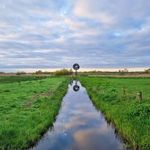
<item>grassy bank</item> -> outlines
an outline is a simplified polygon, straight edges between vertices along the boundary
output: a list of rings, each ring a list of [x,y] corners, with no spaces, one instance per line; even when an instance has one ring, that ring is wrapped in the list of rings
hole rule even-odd
[[[81,83],[85,86],[93,102],[97,108],[98,109],[99,109],[105,114],[106,118],[114,124],[124,139],[126,139],[130,145],[131,146],[138,149],[145,150],[149,150],[150,148],[150,91],[150,78],[111,78],[91,77],[80,77],[80,79]],[[142,100],[140,100],[138,95],[136,93],[142,90],[143,96]]]
[[[63,77],[57,78],[48,78],[36,80],[29,78],[29,80],[25,77],[27,79],[20,80],[20,78],[15,80],[14,78],[12,79],[9,78],[8,82],[1,82],[0,85],[0,149],[24,149],[30,146],[36,142],[40,137],[48,128],[53,122],[59,110],[62,98],[66,92],[69,79]]]

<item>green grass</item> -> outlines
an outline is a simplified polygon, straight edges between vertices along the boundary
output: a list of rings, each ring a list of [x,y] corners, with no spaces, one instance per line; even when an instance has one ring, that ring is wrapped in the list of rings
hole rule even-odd
[[[142,150],[149,150],[150,148],[150,78],[112,78],[92,77],[80,77],[81,82],[86,88],[95,106],[103,112],[108,120],[112,122],[116,127],[118,131],[123,137],[123,138],[127,140],[129,145],[135,148],[138,148]],[[136,96],[138,91],[142,91],[143,93],[143,100],[140,102]],[[125,93],[124,91],[123,89],[125,89]]]
[[[10,76],[7,81],[3,81],[4,79],[7,80],[4,76],[2,81],[1,77],[0,87],[0,149],[18,149],[18,150],[27,148],[35,143],[54,121],[60,107],[62,98],[66,92],[69,79],[62,77],[58,78],[52,77],[38,80],[31,77],[27,78],[26,76],[25,79],[21,77],[23,80],[19,79],[13,77],[13,80]]]
[[[47,77],[45,76],[0,76],[0,83],[11,83],[16,82],[29,81],[43,79]]]

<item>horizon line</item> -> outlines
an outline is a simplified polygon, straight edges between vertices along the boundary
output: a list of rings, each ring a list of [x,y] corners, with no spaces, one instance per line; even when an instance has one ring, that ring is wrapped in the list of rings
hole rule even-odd
[[[85,71],[100,71],[117,72],[120,70],[122,70],[127,69],[129,72],[144,71],[147,69],[149,69],[150,67],[97,67],[89,68],[83,67],[85,68],[80,68],[79,72],[80,70],[80,72]],[[35,72],[39,70],[43,71],[44,72],[53,72],[63,69],[74,69],[72,68],[67,67],[63,67],[61,68],[13,68],[5,69],[1,69],[0,72],[9,73],[23,72],[30,73]]]

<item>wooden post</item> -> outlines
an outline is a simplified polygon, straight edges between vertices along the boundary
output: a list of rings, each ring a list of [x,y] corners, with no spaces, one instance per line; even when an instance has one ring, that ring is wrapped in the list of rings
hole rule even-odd
[[[126,88],[123,88],[123,95],[126,96]]]
[[[143,95],[142,91],[140,91],[137,93],[137,97],[140,103],[143,99]]]
[[[75,70],[75,76],[77,76],[77,70]]]

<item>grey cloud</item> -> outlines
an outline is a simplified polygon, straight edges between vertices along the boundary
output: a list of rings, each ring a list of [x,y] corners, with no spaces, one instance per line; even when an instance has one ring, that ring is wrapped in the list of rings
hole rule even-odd
[[[33,0],[8,0],[6,1],[2,0],[0,7],[0,69],[9,68],[15,68],[56,67],[69,67],[75,62],[79,62],[82,67],[99,67],[144,66],[150,66],[149,60],[150,60],[150,18],[149,16],[150,12],[149,5],[150,7],[150,2],[146,0],[119,0],[79,0],[75,1],[65,0],[62,1],[58,0],[47,1]]]

